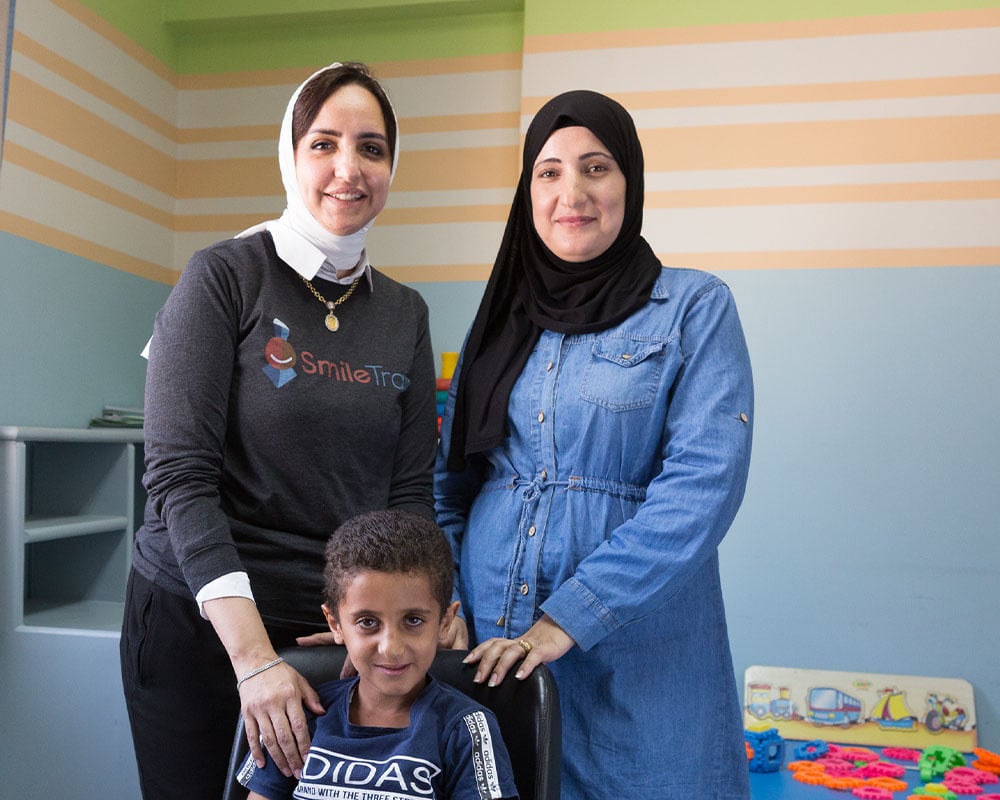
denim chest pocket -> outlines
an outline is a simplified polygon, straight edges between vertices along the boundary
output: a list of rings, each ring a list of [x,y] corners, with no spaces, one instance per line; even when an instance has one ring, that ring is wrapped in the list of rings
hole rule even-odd
[[[648,407],[653,404],[667,357],[668,340],[640,340],[625,338],[598,339],[593,345],[590,359],[584,371],[580,391],[580,398],[613,411],[623,411]]]

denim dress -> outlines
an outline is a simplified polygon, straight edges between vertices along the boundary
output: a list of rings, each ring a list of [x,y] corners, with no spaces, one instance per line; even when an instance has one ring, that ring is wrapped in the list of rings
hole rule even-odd
[[[456,381],[445,412],[435,483],[438,521],[454,546],[457,590],[472,642],[523,635],[545,612],[576,641],[576,646],[550,665],[559,687],[563,727],[562,797],[574,800],[615,796],[649,800],[747,798],[749,793],[742,721],[728,640],[716,549],[732,522],[744,494],[751,448],[753,393],[748,353],[732,294],[721,280],[700,271],[664,268],[646,305],[621,324],[595,334],[565,335],[544,330],[513,390],[508,407],[509,440],[472,460],[463,473],[445,470]]]

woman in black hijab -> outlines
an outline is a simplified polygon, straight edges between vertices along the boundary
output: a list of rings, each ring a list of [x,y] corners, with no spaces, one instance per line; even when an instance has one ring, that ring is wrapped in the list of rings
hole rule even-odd
[[[718,278],[693,270],[663,268],[642,235],[643,153],[632,119],[620,104],[596,92],[574,91],[555,97],[539,111],[526,133],[522,173],[495,266],[467,340],[445,414],[435,483],[438,520],[454,544],[459,592],[479,681],[500,682],[511,668],[522,679],[539,663],[548,663],[559,684],[563,722],[563,796],[578,798],[605,796],[610,786],[626,789],[629,798],[747,798],[748,792],[743,736],[719,579],[717,548],[742,502],[749,463],[753,396],[749,358],[732,295]],[[676,756],[697,753],[679,769]]]

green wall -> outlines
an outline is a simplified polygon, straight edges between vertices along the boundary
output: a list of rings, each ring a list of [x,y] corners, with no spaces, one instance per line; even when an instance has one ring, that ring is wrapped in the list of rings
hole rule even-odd
[[[789,0],[766,0],[756,3],[733,0],[639,0],[615,5],[612,14],[607,0],[381,0],[365,3],[353,0],[86,0],[79,1],[179,74],[191,74],[311,66],[336,58],[393,61],[518,52],[522,49],[523,36],[666,27],[771,22],[991,8],[998,4],[989,0]]]
[[[996,7],[997,3],[986,0],[836,0],[763,0],[759,2],[744,2],[740,0],[640,0],[615,5],[613,16],[608,14],[609,4],[604,0],[526,0],[526,35],[534,35],[709,25],[724,25],[854,17],[958,10]]]

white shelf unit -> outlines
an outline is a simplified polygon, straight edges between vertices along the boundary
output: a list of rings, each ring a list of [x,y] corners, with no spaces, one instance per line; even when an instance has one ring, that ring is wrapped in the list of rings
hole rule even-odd
[[[15,427],[0,427],[0,492],[0,533],[5,547],[2,568],[6,630],[36,628],[117,633],[120,628],[134,530],[141,519],[143,495],[139,480],[141,476],[142,430],[133,429],[58,429]]]

